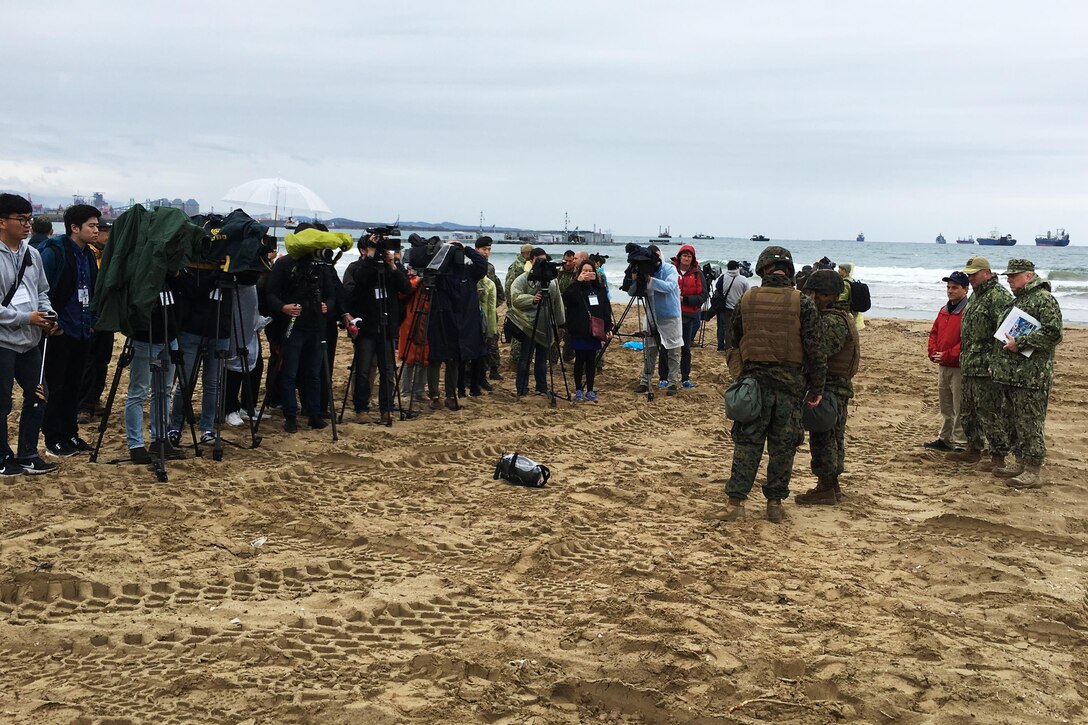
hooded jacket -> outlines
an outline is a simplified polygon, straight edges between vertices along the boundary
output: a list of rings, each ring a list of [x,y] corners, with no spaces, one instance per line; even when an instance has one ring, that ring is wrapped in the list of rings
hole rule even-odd
[[[851,283],[853,281],[854,264],[850,263],[845,263],[840,265],[845,274],[841,275],[845,286],[841,294],[838,301],[846,303],[846,309],[849,310],[851,301],[852,292]],[[864,330],[864,322],[863,313],[859,312],[850,312],[854,319],[857,330]]]
[[[697,315],[702,305],[708,297],[708,287],[701,269],[693,245],[685,244],[680,249],[677,255],[672,260],[677,272],[680,292],[681,310],[683,316],[690,317]],[[684,252],[689,252],[692,256],[692,262],[687,272],[681,272],[679,265],[679,255]]]
[[[21,353],[39,344],[43,333],[43,329],[30,324],[30,313],[36,311],[53,311],[49,298],[49,285],[39,252],[23,240],[17,251],[12,251],[6,244],[0,243],[0,298],[4,297],[13,286],[25,253],[30,255],[30,263],[25,270],[22,281],[9,305],[0,307],[0,346]]]
[[[961,325],[964,311],[970,298],[966,297],[950,309],[949,304],[945,304],[941,309],[930,331],[928,345],[928,356],[931,361],[939,351],[942,355],[939,365],[943,367],[960,368],[961,336]]]
[[[1056,347],[1063,339],[1062,316],[1060,306],[1051,293],[1049,282],[1039,277],[1034,277],[1015,293],[1013,301],[1005,310],[1006,314],[1015,307],[1039,320],[1041,327],[1028,334],[1015,338],[1020,351],[1031,351],[1031,355],[1026,357],[1020,352],[1007,351],[999,340],[993,340],[995,347],[991,363],[993,381],[1014,387],[1038,390],[1049,390],[1052,383],[1055,351]]]

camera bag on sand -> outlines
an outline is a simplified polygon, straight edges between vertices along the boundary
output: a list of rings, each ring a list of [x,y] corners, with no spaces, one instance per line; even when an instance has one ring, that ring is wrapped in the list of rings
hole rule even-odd
[[[850,281],[850,311],[863,313],[871,310],[871,298],[868,285],[862,282],[855,280]]]
[[[725,413],[728,418],[742,424],[751,422],[759,418],[762,412],[761,392],[758,382],[752,377],[740,377],[724,392],[725,408]]]
[[[503,455],[496,466],[493,478],[497,479],[501,478],[512,484],[538,488],[544,487],[550,477],[550,471],[547,466],[538,463],[515,452]]]
[[[807,405],[803,405],[801,420],[803,428],[811,432],[820,433],[831,431],[836,425],[838,418],[838,402],[836,396],[830,392],[825,392],[822,397],[821,402],[814,408]]]

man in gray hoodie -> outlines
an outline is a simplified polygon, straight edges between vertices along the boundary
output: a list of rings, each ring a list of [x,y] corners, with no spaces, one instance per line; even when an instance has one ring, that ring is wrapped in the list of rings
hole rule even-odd
[[[39,253],[25,241],[31,230],[32,207],[29,201],[20,195],[0,194],[0,341],[0,417],[3,421],[0,432],[0,475],[41,474],[56,470],[56,465],[43,461],[38,454],[38,442],[46,403],[44,391],[40,386],[43,350],[39,347],[43,332],[50,333],[56,326],[56,316],[48,297],[49,286]],[[7,418],[11,411],[13,382],[17,382],[23,392],[23,405],[20,420],[17,453],[13,453],[8,441]]]

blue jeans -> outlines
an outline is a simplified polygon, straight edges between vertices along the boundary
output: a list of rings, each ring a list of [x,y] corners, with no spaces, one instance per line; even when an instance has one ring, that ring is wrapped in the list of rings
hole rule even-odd
[[[201,411],[199,422],[200,431],[212,431],[214,427],[219,389],[219,366],[215,354],[217,350],[226,351],[229,346],[229,339],[207,340],[206,349],[201,357],[202,368],[201,373],[202,388]],[[194,368],[197,361],[199,348],[202,336],[180,331],[178,338],[178,345],[183,357],[183,372],[186,378],[185,385],[194,380]],[[169,430],[180,430],[184,424],[185,402],[186,391],[179,384],[174,391],[169,426]]]
[[[365,336],[360,334],[355,341],[356,351],[353,402],[355,412],[368,411],[371,397],[371,372],[377,360],[379,387],[379,412],[393,412],[393,392],[395,375],[392,358],[393,353],[390,347],[390,340],[383,343],[380,336]]]
[[[285,419],[297,418],[298,408],[295,391],[297,386],[302,403],[303,414],[312,416],[321,413],[320,404],[322,377],[322,355],[320,339],[323,330],[313,329],[301,329],[296,326],[290,337],[283,342],[281,352],[283,362],[280,374],[280,387],[282,399],[282,408]]]
[[[13,454],[9,444],[7,418],[12,409],[13,383],[17,381],[23,393],[23,403],[20,419],[18,442],[18,459],[29,459],[38,455],[38,441],[47,402],[37,397],[35,392],[41,371],[42,356],[40,348],[36,346],[22,352],[0,347],[0,417],[4,421],[0,435],[0,457],[10,458]]]
[[[167,431],[163,429],[163,415],[166,409],[166,395],[174,374],[174,366],[162,343],[151,343],[133,340],[132,344],[133,358],[130,365],[129,385],[125,405],[125,423],[127,443],[130,449],[144,447],[144,423],[143,414],[145,401],[151,396],[150,412],[152,440],[159,440],[165,437]],[[152,374],[152,359],[161,367],[162,380],[155,380],[159,373]],[[176,342],[172,341],[169,349],[177,349]],[[152,387],[156,388],[152,396]]]

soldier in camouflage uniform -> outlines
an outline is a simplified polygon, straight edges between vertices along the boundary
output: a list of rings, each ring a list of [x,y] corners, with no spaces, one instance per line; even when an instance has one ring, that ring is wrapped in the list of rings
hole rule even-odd
[[[1049,394],[1053,377],[1055,348],[1063,339],[1061,308],[1051,292],[1049,283],[1036,275],[1034,263],[1025,259],[1010,259],[1006,270],[1000,274],[1006,276],[1014,295],[1012,306],[1040,321],[1040,327],[1030,332],[1013,331],[1005,336],[1007,341],[1003,346],[999,340],[992,361],[993,379],[1005,398],[1005,407],[1013,434],[1013,450],[1017,460],[993,472],[995,476],[1006,478],[1009,486],[1016,488],[1037,488],[1041,485],[1040,470],[1046,455],[1044,428]]]
[[[812,299],[820,313],[820,351],[827,359],[827,376],[824,392],[834,394],[838,414],[835,427],[827,432],[810,432],[811,469],[818,479],[817,486],[806,493],[795,496],[795,503],[803,505],[835,505],[841,498],[839,476],[844,470],[845,447],[844,442],[849,400],[854,396],[852,377],[856,374],[860,360],[860,347],[858,333],[847,303],[839,301],[844,285],[839,275],[831,270],[817,270],[807,277],[804,292]]]
[[[497,335],[489,337],[486,341],[488,346],[487,355],[487,364],[490,380],[503,380],[498,368],[501,361]],[[488,261],[488,268],[487,277],[495,284],[496,308],[506,301],[504,285],[499,282],[494,265]],[[476,240],[475,247],[485,258],[489,260],[493,242],[492,238],[485,235]],[[487,390],[491,390],[491,386],[485,382],[482,387]]]
[[[732,321],[732,342],[739,349],[743,376],[751,376],[760,384],[762,416],[749,423],[734,422],[731,435],[735,445],[730,478],[726,488],[729,503],[719,518],[728,521],[744,518],[744,503],[754,483],[765,446],[769,457],[766,482],[762,489],[767,501],[767,519],[778,524],[784,517],[781,501],[789,496],[789,485],[796,448],[804,439],[800,421],[802,405],[817,406],[823,393],[827,367],[825,355],[820,346],[820,315],[813,301],[793,288],[795,270],[790,252],[783,247],[771,246],[762,251],[755,269],[763,285],[745,292],[736,308]]]
[[[960,363],[962,378],[961,418],[967,443],[966,450],[946,454],[949,460],[970,463],[980,462],[986,439],[989,443],[990,459],[979,467],[985,471],[1003,467],[1010,448],[1009,434],[1004,413],[1004,395],[991,378],[990,369],[996,343],[994,333],[1004,318],[1012,297],[992,272],[988,260],[979,256],[969,259],[963,270],[974,289],[961,320],[961,346]]]

